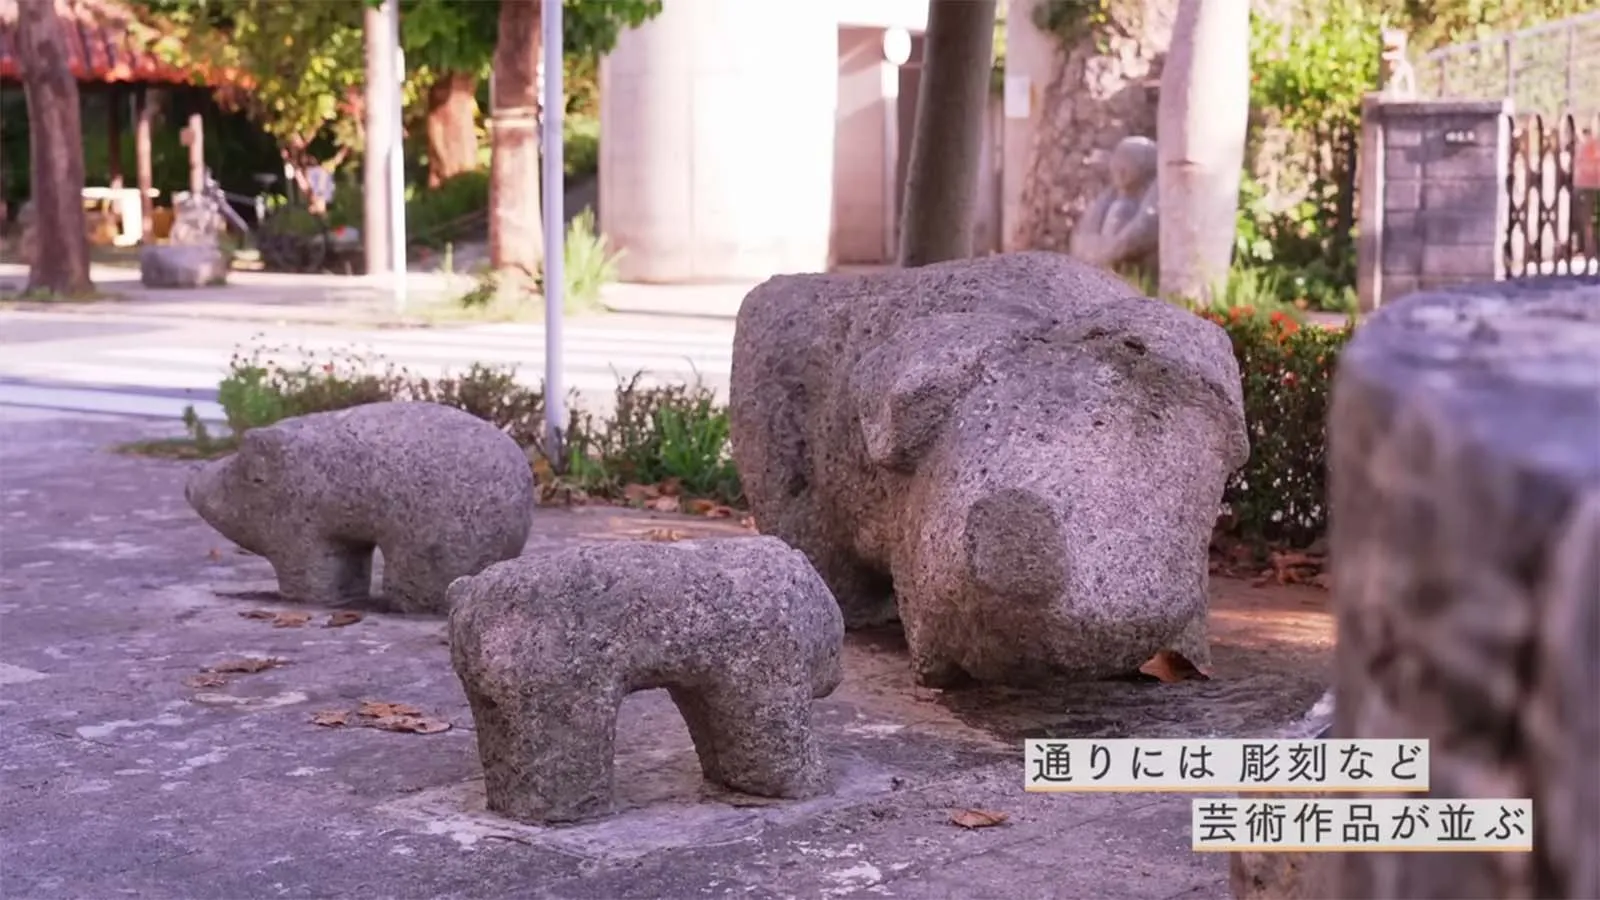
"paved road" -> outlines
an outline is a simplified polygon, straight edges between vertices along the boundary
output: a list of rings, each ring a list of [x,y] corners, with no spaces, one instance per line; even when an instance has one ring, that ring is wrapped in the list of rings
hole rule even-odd
[[[221,421],[215,390],[236,351],[258,347],[275,348],[278,360],[307,356],[324,360],[337,351],[371,353],[426,377],[464,371],[472,362],[516,366],[519,381],[538,385],[544,373],[544,335],[541,325],[503,324],[424,329],[367,329],[299,324],[267,324],[186,320],[153,317],[10,312],[0,314],[0,405],[157,417],[178,417],[190,403],[207,420]],[[596,321],[568,323],[563,336],[563,371],[567,389],[578,391],[584,407],[600,411],[607,407],[618,376],[644,371],[646,382],[681,382],[697,378],[726,396],[733,324],[696,323],[692,330],[666,322],[657,327]]]

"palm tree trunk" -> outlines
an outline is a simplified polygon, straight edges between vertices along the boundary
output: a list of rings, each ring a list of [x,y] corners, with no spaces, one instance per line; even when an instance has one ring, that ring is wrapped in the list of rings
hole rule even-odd
[[[1206,300],[1225,287],[1232,255],[1249,112],[1249,0],[1181,0],[1169,54],[1163,71],[1158,113],[1160,224],[1160,291],[1167,296]]]
[[[543,242],[540,197],[540,150],[536,116],[539,103],[537,79],[541,37],[541,0],[501,0],[498,35],[493,61],[494,79],[492,105],[489,216],[489,248],[492,267],[499,271],[514,271],[532,278],[540,268]]]

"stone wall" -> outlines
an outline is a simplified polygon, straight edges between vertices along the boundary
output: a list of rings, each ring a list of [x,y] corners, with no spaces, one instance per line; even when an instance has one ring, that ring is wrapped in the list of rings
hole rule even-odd
[[[1363,105],[1358,263],[1358,291],[1364,313],[1411,292],[1505,277],[1504,244],[1509,206],[1505,183],[1510,151],[1509,105],[1502,101],[1388,100],[1373,94]]]
[[[1015,220],[1007,223],[1011,247],[1067,252],[1073,227],[1086,207],[1110,182],[1104,163],[1110,150],[1123,138],[1133,136],[1155,137],[1160,66],[1170,43],[1178,0],[1112,0],[1107,11],[1112,24],[1085,32],[1083,37],[1058,50],[1049,82],[1040,99],[1037,120],[1029,136],[1031,147]]]

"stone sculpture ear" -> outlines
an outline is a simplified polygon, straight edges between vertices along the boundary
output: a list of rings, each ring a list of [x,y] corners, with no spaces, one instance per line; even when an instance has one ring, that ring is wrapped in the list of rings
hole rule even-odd
[[[1020,325],[1015,319],[983,314],[961,314],[928,317],[905,327],[887,341],[862,355],[852,373],[851,387],[857,406],[857,416],[868,459],[875,465],[895,471],[909,472],[942,431],[950,412],[981,376],[984,352],[1009,338]]]
[[[241,467],[241,474],[248,480],[255,483],[264,483],[282,459],[289,440],[288,436],[283,430],[273,427],[250,429],[241,438],[237,458]]]

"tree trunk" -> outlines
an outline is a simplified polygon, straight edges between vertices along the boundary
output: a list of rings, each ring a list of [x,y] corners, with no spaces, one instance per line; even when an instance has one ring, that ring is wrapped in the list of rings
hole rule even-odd
[[[1063,39],[1047,86],[1043,91],[1015,228],[1016,242],[1026,248],[1067,252],[1075,224],[1096,196],[1110,184],[1105,159],[1120,141],[1130,136],[1155,137],[1157,102],[1155,87],[1161,63],[1171,41],[1178,0],[1110,0],[1105,9],[1105,22],[1096,26],[1085,20],[1079,30]]]
[[[540,53],[542,0],[501,0],[497,41],[493,58],[494,78],[491,129],[491,163],[489,209],[489,245],[491,264],[495,269],[536,276],[542,257],[542,228],[540,198],[540,161],[537,117],[538,103],[537,69]]]
[[[990,88],[996,0],[929,0],[922,78],[907,173],[899,253],[901,266],[912,267],[971,256],[978,194],[980,160]]]
[[[428,183],[431,189],[450,177],[478,169],[478,143],[476,127],[477,110],[475,97],[477,82],[472,74],[459,72],[446,72],[439,75],[430,86],[427,97]]]
[[[1249,111],[1249,52],[1250,28],[1248,0],[1181,0],[1172,45],[1162,75],[1158,119],[1160,222],[1160,291],[1167,296],[1208,300],[1226,286],[1233,248]]]
[[[30,128],[31,176],[35,251],[26,290],[68,295],[89,293],[93,288],[89,273],[88,243],[82,197],[85,179],[78,85],[69,68],[62,29],[52,0],[19,0],[16,40]]]

